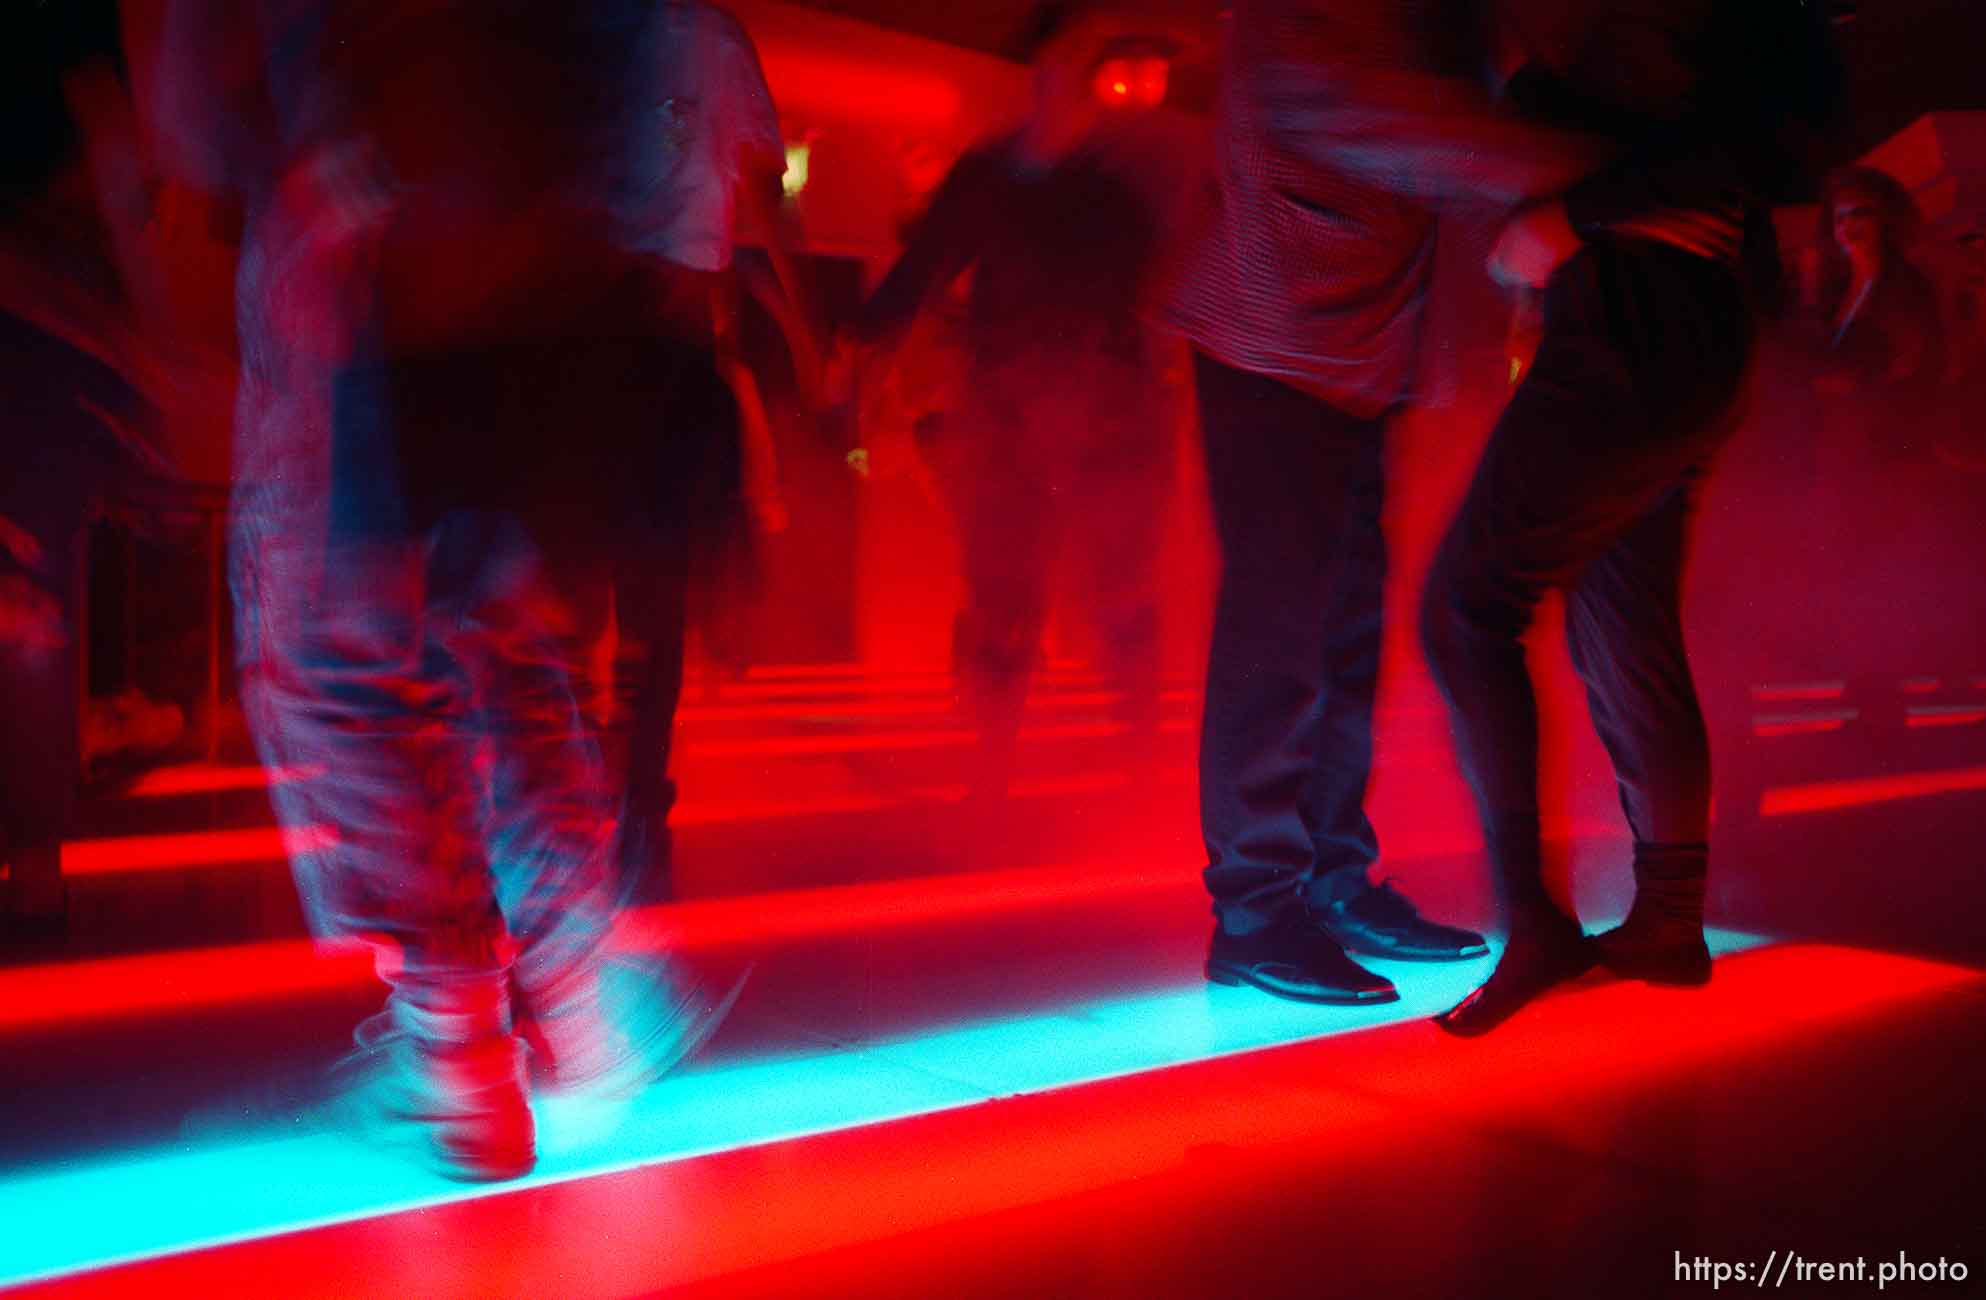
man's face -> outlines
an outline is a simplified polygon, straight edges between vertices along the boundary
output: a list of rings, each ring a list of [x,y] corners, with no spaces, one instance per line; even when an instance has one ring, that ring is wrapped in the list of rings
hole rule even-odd
[[[1877,202],[1870,196],[1846,193],[1836,197],[1833,214],[1834,239],[1845,252],[1873,255],[1881,249],[1881,218]]]

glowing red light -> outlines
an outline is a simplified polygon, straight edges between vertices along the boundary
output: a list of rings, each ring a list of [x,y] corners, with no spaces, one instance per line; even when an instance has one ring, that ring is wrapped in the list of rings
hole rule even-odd
[[[1761,798],[1760,814],[1766,816],[1795,814],[1966,791],[1986,789],[1986,768],[1970,768],[1784,787],[1767,790]]]
[[[1098,65],[1092,80],[1093,91],[1100,102],[1111,108],[1156,108],[1164,102],[1169,84],[1169,62],[1162,57],[1142,55],[1110,58]]]

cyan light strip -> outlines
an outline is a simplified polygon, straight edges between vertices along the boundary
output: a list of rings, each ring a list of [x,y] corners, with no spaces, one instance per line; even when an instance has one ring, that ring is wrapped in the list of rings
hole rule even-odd
[[[1407,1021],[1434,1014],[1464,997],[1490,969],[1488,960],[1450,965],[1373,963],[1400,984],[1402,1001],[1369,1009],[1304,1006],[1245,990],[1198,985],[1091,1002],[1026,1016],[966,1024],[871,1046],[715,1065],[670,1077],[637,1099],[608,1136],[586,1137],[595,1117],[554,1111],[541,1114],[542,1163],[530,1178],[494,1186],[464,1187],[426,1173],[402,1158],[334,1132],[270,1133],[225,1141],[190,1141],[19,1173],[0,1181],[0,1286],[872,1124]],[[1763,944],[1757,936],[1714,931],[1711,946],[1719,956]]]

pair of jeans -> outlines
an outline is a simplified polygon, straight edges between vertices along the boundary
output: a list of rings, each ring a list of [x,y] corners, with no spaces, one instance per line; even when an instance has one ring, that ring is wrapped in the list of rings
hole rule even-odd
[[[1723,265],[1654,243],[1591,245],[1556,274],[1545,293],[1543,331],[1533,364],[1493,430],[1471,484],[1438,552],[1424,596],[1421,629],[1427,656],[1449,708],[1462,767],[1475,796],[1496,881],[1512,914],[1550,905],[1541,883],[1537,705],[1521,641],[1546,590],[1562,590],[1573,666],[1585,686],[1592,719],[1615,769],[1622,806],[1637,842],[1700,844],[1707,839],[1711,787],[1708,736],[1684,646],[1681,608],[1695,484],[1734,425],[1752,348],[1752,316],[1736,274]]]
[[[1199,758],[1202,827],[1209,860],[1204,876],[1218,921],[1229,933],[1249,933],[1305,901],[1306,892],[1325,877],[1366,869],[1379,855],[1377,836],[1363,806],[1371,770],[1387,554],[1382,531],[1385,417],[1359,418],[1275,379],[1241,371],[1196,353],[1196,381],[1213,515],[1221,557]]]
[[[262,402],[245,402],[241,438],[266,475],[237,485],[233,558],[243,703],[264,761],[290,778],[274,787],[305,909],[320,936],[362,939],[375,947],[397,1002],[432,1000],[441,988],[512,986],[533,1015],[550,1015],[595,969],[613,915],[613,806],[588,703],[587,665],[606,618],[613,529],[624,520],[624,482],[589,482],[581,470],[605,473],[630,421],[655,418],[645,370],[622,364],[643,352],[624,339],[563,338],[321,367],[296,365]],[[472,458],[451,478],[437,454],[454,446]]]
[[[597,960],[611,921],[614,897],[609,858],[613,821],[595,738],[574,685],[595,620],[585,610],[600,576],[591,558],[561,559],[507,513],[457,510],[417,537],[312,545],[300,538],[265,542],[257,554],[235,556],[244,704],[264,763],[292,778],[273,787],[306,911],[320,936],[362,939],[382,951],[382,969],[396,988],[487,984],[508,978],[528,1003],[565,985]]]

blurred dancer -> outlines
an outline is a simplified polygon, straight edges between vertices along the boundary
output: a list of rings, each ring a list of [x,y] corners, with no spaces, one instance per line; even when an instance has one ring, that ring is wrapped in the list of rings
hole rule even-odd
[[[0,291],[0,386],[9,414],[0,429],[0,457],[8,468],[0,478],[0,860],[7,868],[0,927],[28,937],[58,937],[66,926],[67,894],[60,872],[61,843],[69,827],[82,774],[79,618],[76,606],[80,556],[88,522],[107,500],[143,501],[164,481],[164,465],[134,436],[156,418],[126,379],[101,361],[16,315]]]
[[[1937,288],[1914,261],[1923,219],[1906,187],[1873,167],[1848,167],[1831,174],[1822,187],[1817,236],[1794,331],[1814,369],[1810,437],[1816,473],[1802,504],[1816,528],[1788,531],[1793,564],[1822,562],[1828,581],[1789,611],[1779,637],[1784,662],[1827,676],[1929,675],[1946,669],[1959,681],[1977,665],[1979,612],[1970,592],[1936,581],[1936,575],[1968,569],[1974,545],[1964,522],[1977,511],[1978,487],[1952,471],[1949,431],[1965,417],[1963,390],[1951,381],[1948,338]]]
[[[1810,345],[1822,360],[1815,388],[1829,398],[1865,394],[1856,424],[1873,436],[1878,454],[1903,455],[1911,451],[1914,433],[1932,416],[1933,398],[1945,376],[1943,325],[1937,293],[1928,277],[1910,259],[1923,219],[1908,190],[1888,174],[1870,167],[1850,167],[1830,175],[1822,188],[1815,263],[1805,302]]]
[[[1458,961],[1487,953],[1480,935],[1427,921],[1391,885],[1373,885],[1366,874],[1381,850],[1363,806],[1371,770],[1386,553],[1381,531],[1386,423],[1411,394],[1433,261],[1434,221],[1409,201],[1273,141],[1263,78],[1281,59],[1305,59],[1305,75],[1336,84],[1365,60],[1398,59],[1413,39],[1390,0],[1331,5],[1241,0],[1228,19],[1219,114],[1219,206],[1173,297],[1169,320],[1192,342],[1208,481],[1222,557],[1200,749],[1201,812],[1215,922],[1207,963],[1208,978],[1306,1002],[1361,1003],[1396,999],[1394,984],[1346,955]]]
[[[1019,128],[968,149],[944,179],[898,261],[861,311],[852,331],[864,343],[892,342],[960,275],[973,272],[962,332],[966,374],[944,437],[957,437],[965,601],[954,628],[954,674],[981,736],[974,797],[993,801],[1006,793],[1030,679],[1040,656],[1052,575],[1058,560],[1078,564],[1133,736],[1156,730],[1159,675],[1155,562],[1170,471],[1170,435],[1157,356],[1139,312],[1159,237],[1157,216],[1113,152],[1114,125],[1092,90],[1092,74],[1111,46],[1107,25],[1081,5],[1057,3],[1038,8],[1020,45],[1032,68],[1033,108]]]
[[[270,183],[240,186],[255,197],[239,275],[243,366],[231,551],[244,705],[265,763],[324,775],[276,787],[300,888],[319,934],[367,941],[391,990],[385,1011],[361,1027],[347,1104],[416,1137],[442,1173],[471,1180],[517,1176],[536,1159],[525,1063],[550,1087],[598,1096],[630,1092],[688,1049],[708,1020],[691,1001],[651,987],[618,996],[603,949],[611,919],[613,810],[594,733],[581,713],[575,666],[603,611],[617,534],[652,482],[628,470],[653,451],[668,376],[680,360],[650,261],[633,248],[657,166],[652,130],[662,35],[655,6],[633,0],[364,0],[360,3],[268,0],[256,8],[278,143]]]
[[[130,383],[103,363],[15,314],[0,293],[0,386],[9,412],[0,432],[0,457],[7,467],[0,479],[0,863],[6,866],[6,893],[0,900],[0,931],[36,938],[58,937],[66,927],[67,895],[60,871],[61,845],[70,823],[82,771],[77,597],[79,552],[90,516],[108,496],[128,501],[153,480],[159,467],[132,438],[129,430],[150,418]]]
[[[668,894],[671,851],[667,819],[677,796],[668,772],[674,719],[683,684],[685,638],[693,577],[709,601],[739,599],[736,587],[752,585],[752,533],[776,533],[785,527],[772,437],[754,376],[739,351],[740,297],[749,292],[781,326],[805,389],[819,370],[818,351],[791,251],[798,235],[783,203],[784,137],[755,49],[743,27],[721,9],[703,3],[666,3],[657,8],[655,46],[662,59],[655,90],[666,121],[646,142],[657,154],[655,181],[629,214],[640,222],[634,248],[661,261],[664,312],[681,347],[667,382],[669,416],[649,503],[638,512],[616,576],[616,606],[620,631],[639,642],[618,854],[623,885],[633,895],[652,898]],[[747,275],[733,261],[740,230],[766,241],[771,273]]]
[[[1430,575],[1421,617],[1426,650],[1449,707],[1511,927],[1508,943],[1490,980],[1436,1023],[1458,1035],[1486,1033],[1545,990],[1603,960],[1618,973],[1678,985],[1709,978],[1703,923],[1710,786],[1707,736],[1681,636],[1681,585],[1695,482],[1732,425],[1752,343],[1752,289],[1774,283],[1779,268],[1761,198],[1787,171],[1781,131],[1793,108],[1818,108],[1825,86],[1816,20],[1794,0],[1744,5],[1616,0],[1583,8],[1549,4],[1477,6],[1480,54],[1504,103],[1492,107],[1475,82],[1444,75],[1426,46],[1336,80],[1287,59],[1268,76],[1271,131],[1285,146],[1427,203],[1501,198],[1516,205],[1494,249],[1491,270],[1502,283],[1545,294],[1539,351],[1495,429]],[[1564,591],[1572,656],[1614,767],[1635,843],[1636,898],[1626,922],[1590,944],[1542,885],[1536,706],[1521,639],[1543,593]]]
[[[91,515],[107,501],[155,502],[168,470],[148,442],[156,433],[156,411],[139,394],[151,371],[110,252],[90,237],[104,217],[87,165],[90,124],[76,109],[86,87],[109,73],[99,55],[110,39],[108,27],[92,32],[90,14],[25,10],[6,19],[0,73],[10,126],[0,147],[0,397],[7,411],[0,428],[0,672],[0,921],[0,938],[57,939],[67,926],[67,896],[59,862],[82,774],[78,581],[81,547]]]

